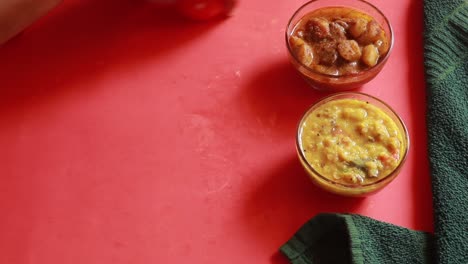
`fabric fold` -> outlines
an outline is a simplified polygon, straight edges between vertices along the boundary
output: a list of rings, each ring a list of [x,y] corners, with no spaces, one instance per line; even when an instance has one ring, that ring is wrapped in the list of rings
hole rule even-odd
[[[364,216],[347,214],[319,214],[308,222],[279,250],[289,259],[292,264],[314,264],[318,263],[337,264],[344,264],[351,263],[355,264],[372,263],[433,263],[432,236],[428,233],[411,230],[375,220]]]

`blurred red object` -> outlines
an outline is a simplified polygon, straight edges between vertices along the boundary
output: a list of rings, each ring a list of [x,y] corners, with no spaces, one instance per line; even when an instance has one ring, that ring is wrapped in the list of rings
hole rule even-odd
[[[190,19],[203,21],[212,19],[225,17],[229,15],[235,6],[238,0],[147,0],[159,6],[172,6],[178,10],[181,14]]]
[[[199,20],[207,20],[226,16],[230,14],[235,5],[235,0],[178,0],[178,8],[181,13],[186,16],[192,19]]]
[[[61,2],[63,0],[43,0],[39,1],[27,0],[0,0],[0,44],[2,44],[21,32],[35,21]]]

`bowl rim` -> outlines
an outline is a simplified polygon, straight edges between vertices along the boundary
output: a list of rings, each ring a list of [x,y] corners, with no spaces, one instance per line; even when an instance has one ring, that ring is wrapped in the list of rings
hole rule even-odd
[[[368,72],[379,67],[380,65],[384,65],[388,59],[393,49],[394,43],[394,31],[389,19],[387,17],[380,9],[371,3],[367,1],[363,0],[354,0],[354,1],[363,3],[369,6],[374,9],[383,17],[385,21],[388,26],[390,35],[390,45],[388,50],[384,57],[385,58],[380,59],[377,64],[364,70],[355,73],[343,75],[334,75],[322,73],[315,71],[311,68],[300,61],[293,52],[289,42],[289,37],[288,30],[292,24],[293,19],[304,9],[310,4],[314,2],[321,1],[327,1],[325,0],[311,0],[302,5],[296,10],[288,21],[285,32],[285,39],[287,48],[289,53],[294,60],[302,67],[313,73],[318,75],[334,79],[353,77],[364,75]],[[341,6],[337,5],[332,5],[326,6],[320,8],[331,7],[346,7],[354,9],[366,13],[366,12],[361,10],[357,8],[351,7],[344,5]],[[321,8],[315,9],[317,10]]]
[[[410,139],[407,127],[404,122],[391,106],[382,100],[374,96],[361,92],[339,92],[325,97],[314,103],[306,110],[298,124],[296,136],[296,148],[303,165],[303,166],[307,166],[307,169],[330,185],[335,185],[349,189],[357,189],[374,186],[392,179],[396,177],[391,177],[396,173],[398,173],[406,161],[410,147]],[[403,155],[399,163],[389,174],[374,182],[367,184],[356,185],[344,184],[330,179],[326,177],[313,168],[313,166],[309,163],[304,154],[302,147],[302,128],[307,118],[319,105],[335,100],[335,98],[345,95],[353,95],[366,97],[378,102],[384,106],[396,117],[402,128],[404,133],[403,134],[406,145]],[[369,103],[386,112],[384,109],[370,102]],[[388,117],[395,121],[391,116]],[[355,99],[359,101],[363,99]],[[314,177],[314,174],[309,176]]]

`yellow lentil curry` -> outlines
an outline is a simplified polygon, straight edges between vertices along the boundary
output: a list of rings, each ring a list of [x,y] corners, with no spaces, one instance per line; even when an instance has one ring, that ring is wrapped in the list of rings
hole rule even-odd
[[[402,132],[397,125],[383,110],[368,102],[356,99],[337,99],[325,103],[314,110],[306,117],[301,127],[300,146],[307,162],[319,173],[325,177],[335,182],[348,185],[359,185],[372,183],[391,173],[400,163],[406,147]]]

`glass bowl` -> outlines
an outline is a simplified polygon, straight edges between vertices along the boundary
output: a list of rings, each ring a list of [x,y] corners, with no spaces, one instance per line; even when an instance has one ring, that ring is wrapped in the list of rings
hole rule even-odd
[[[287,26],[285,35],[287,48],[290,60],[292,64],[295,68],[312,87],[318,90],[330,92],[336,92],[349,90],[357,88],[370,81],[382,70],[392,51],[394,40],[394,34],[390,22],[382,12],[375,6],[363,0],[312,0],[300,7],[292,16]],[[388,48],[387,52],[374,66],[355,73],[339,76],[320,73],[305,65],[295,56],[289,40],[299,22],[307,15],[312,12],[325,7],[343,7],[355,9],[371,16],[383,29],[387,38]]]
[[[402,120],[391,107],[379,99],[363,93],[353,92],[342,92],[325,98],[314,104],[306,112],[299,123],[296,138],[296,148],[299,159],[305,170],[315,184],[327,191],[344,196],[366,196],[378,191],[390,183],[399,173],[406,159],[410,144],[407,128]],[[344,151],[352,159],[364,159],[361,146],[366,148],[365,156],[369,153],[365,161],[370,161],[382,164],[387,160],[378,161],[383,157],[393,157],[379,151],[383,148],[388,149],[391,145],[392,136],[399,142],[393,150],[396,155],[391,166],[387,167],[386,174],[381,169],[382,175],[370,177],[370,170],[364,173],[366,167],[359,167],[366,176],[362,182],[350,182],[340,178],[328,171],[328,176],[324,172],[326,167],[339,166],[336,164],[356,164],[348,162],[347,158],[341,159],[340,151]],[[370,131],[375,134],[377,123],[389,124],[385,129],[388,133],[386,138],[378,138],[374,141],[370,141],[371,132],[363,134],[356,129],[361,128],[359,122],[368,122]],[[343,117],[345,113],[352,113],[348,109],[359,111],[367,113],[358,121],[348,121],[352,116],[340,119],[336,116]],[[335,103],[332,109],[339,109],[335,107],[345,101],[350,105],[339,110],[334,114],[325,110],[324,105],[330,106]],[[342,131],[334,135],[335,128],[329,129],[326,124],[333,123],[344,128]],[[350,138],[353,145],[345,150],[343,144],[345,137]],[[336,172],[345,173],[348,168]],[[323,111],[331,114],[324,117]],[[331,156],[327,156],[333,151],[337,152]],[[321,129],[319,134],[314,128]],[[331,115],[335,119],[329,119]],[[358,105],[354,107],[351,103]],[[325,141],[334,142],[330,144]],[[357,166],[350,169],[357,169]],[[318,156],[322,158],[316,160]]]

